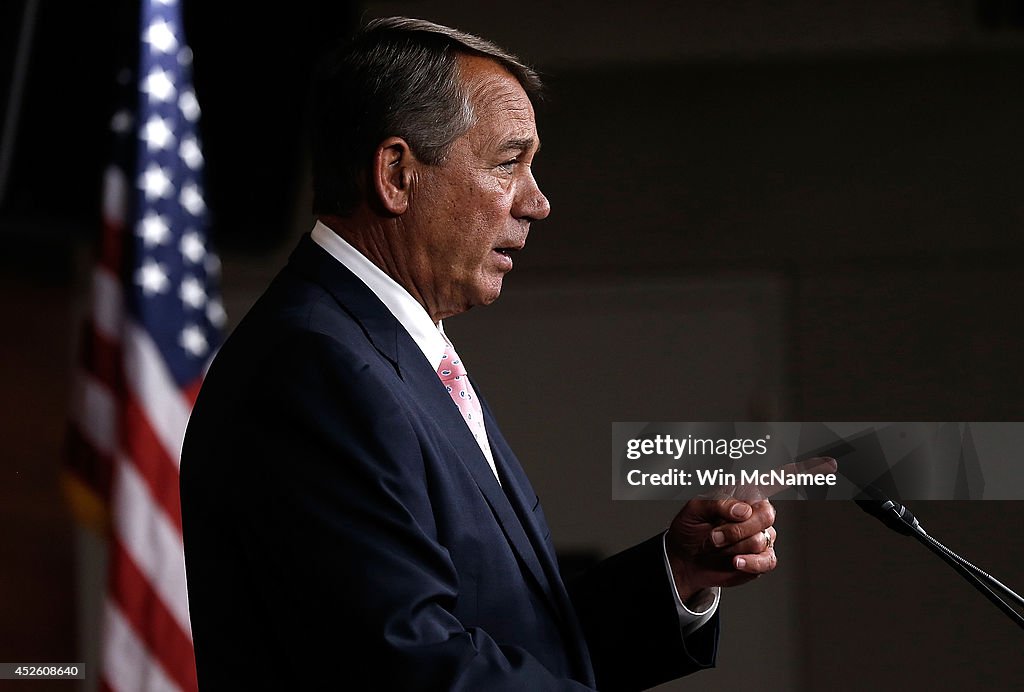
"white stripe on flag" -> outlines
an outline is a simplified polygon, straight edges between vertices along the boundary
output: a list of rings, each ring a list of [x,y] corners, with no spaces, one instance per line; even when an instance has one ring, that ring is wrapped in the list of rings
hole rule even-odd
[[[172,378],[155,344],[147,332],[132,322],[126,325],[126,339],[123,345],[125,364],[125,374],[128,388],[137,398],[149,422],[163,446],[176,465],[180,465],[180,453],[190,412],[190,406]]]
[[[111,689],[117,692],[181,692],[181,688],[167,675],[157,659],[153,658],[143,642],[139,640],[134,631],[121,613],[116,604],[108,599],[105,605],[105,637],[103,651],[103,675]]]
[[[72,400],[71,417],[86,440],[98,452],[107,456],[113,456],[117,442],[118,416],[118,402],[106,385],[86,371],[79,369],[76,374]]]
[[[105,221],[112,225],[123,225],[127,207],[128,184],[124,172],[117,165],[109,165],[104,172],[103,191],[103,207],[102,212]]]
[[[129,459],[118,456],[113,486],[112,506],[116,508],[113,518],[114,530],[128,554],[151,585],[190,641],[191,635],[184,566],[183,544],[180,533],[159,507],[142,478]]]

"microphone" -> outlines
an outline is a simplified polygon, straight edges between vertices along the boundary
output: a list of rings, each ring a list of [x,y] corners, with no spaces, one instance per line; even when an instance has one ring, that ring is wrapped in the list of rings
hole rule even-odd
[[[857,504],[867,513],[877,518],[887,526],[900,534],[912,536],[949,565],[976,589],[1020,627],[1024,629],[1024,617],[1006,602],[993,588],[997,589],[1006,597],[1017,603],[1019,607],[1024,605],[1024,598],[994,577],[980,569],[927,534],[914,515],[903,505],[888,498],[875,486],[869,485],[863,488],[861,494],[854,498]]]
[[[877,518],[890,528],[904,535],[927,534],[916,518],[904,505],[887,498],[878,488],[869,484],[862,489],[862,494],[855,498],[855,502],[866,512]]]

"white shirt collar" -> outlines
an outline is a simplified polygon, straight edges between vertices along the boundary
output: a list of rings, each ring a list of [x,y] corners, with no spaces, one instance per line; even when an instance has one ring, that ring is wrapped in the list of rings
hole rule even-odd
[[[311,234],[313,240],[360,279],[384,304],[411,336],[435,371],[439,368],[448,343],[441,322],[434,324],[423,306],[407,291],[354,247],[321,222],[317,221]],[[475,428],[466,421],[498,482],[501,483],[485,429],[481,426]],[[475,395],[471,383],[467,381],[466,386],[471,395]]]
[[[314,241],[367,285],[370,290],[379,298],[415,341],[434,370],[439,367],[447,344],[441,323],[434,324],[424,308],[410,293],[335,232],[318,220],[311,234]]]

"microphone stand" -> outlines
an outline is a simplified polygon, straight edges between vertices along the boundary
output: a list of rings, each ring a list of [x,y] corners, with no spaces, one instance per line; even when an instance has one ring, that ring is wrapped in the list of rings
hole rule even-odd
[[[860,507],[880,520],[892,529],[904,535],[911,535],[950,566],[1020,627],[1024,630],[1024,617],[1010,606],[992,587],[996,588],[1020,606],[1024,607],[1024,598],[998,580],[966,560],[926,533],[916,518],[903,506],[887,498],[876,488],[869,486],[863,491],[870,499],[857,498],[856,501]]]
[[[1020,605],[1024,607],[1024,598],[990,575],[969,562],[926,533],[920,526],[912,535],[936,555],[940,557],[1018,625],[1024,629],[1024,617],[1003,600],[990,586],[994,586]]]

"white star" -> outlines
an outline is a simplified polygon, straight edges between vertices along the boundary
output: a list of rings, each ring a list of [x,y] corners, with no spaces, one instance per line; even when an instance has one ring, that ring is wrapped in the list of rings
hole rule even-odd
[[[193,230],[189,230],[182,235],[179,248],[184,258],[189,261],[197,264],[202,260],[206,253],[205,247],[198,233]]]
[[[205,209],[205,205],[200,191],[198,185],[191,181],[182,188],[179,198],[180,203],[184,206],[187,211],[194,216],[200,215]]]
[[[189,324],[182,330],[179,341],[181,346],[192,355],[198,357],[203,355],[208,350],[208,344],[205,336],[201,328],[193,324]]]
[[[143,41],[147,43],[156,51],[162,53],[169,53],[177,48],[178,42],[170,25],[163,20],[156,20],[147,28],[143,36]]]
[[[197,140],[193,135],[188,135],[180,141],[179,154],[189,168],[193,170],[198,170],[201,166],[203,162],[202,154]]]
[[[154,115],[147,121],[142,130],[141,137],[146,143],[149,151],[157,151],[167,149],[174,144],[175,140],[173,132],[164,119]]]
[[[171,102],[176,94],[176,90],[170,74],[159,68],[154,68],[143,81],[141,90],[149,96],[153,100],[165,103]]]
[[[151,295],[164,292],[168,289],[169,281],[167,275],[163,266],[152,260],[147,260],[145,264],[137,271],[135,279],[136,283],[140,285],[145,295]]]
[[[198,309],[202,308],[207,299],[206,293],[202,284],[196,277],[188,276],[183,279],[179,291],[179,295],[185,305],[194,309]]]
[[[144,190],[147,201],[163,198],[169,198],[172,193],[172,186],[171,181],[163,169],[154,163],[151,163],[140,178],[139,182],[140,188]]]
[[[200,108],[193,90],[189,89],[182,92],[179,98],[178,104],[184,117],[190,122],[196,122],[200,115]]]
[[[124,134],[128,132],[133,125],[134,119],[131,113],[126,110],[118,110],[112,118],[110,126],[112,131],[117,134]]]
[[[219,329],[223,327],[226,322],[227,316],[220,300],[215,298],[210,300],[207,305],[207,317],[212,324]]]
[[[137,234],[144,240],[144,245],[148,248],[161,245],[167,242],[170,232],[169,224],[166,218],[149,210],[137,226]]]

